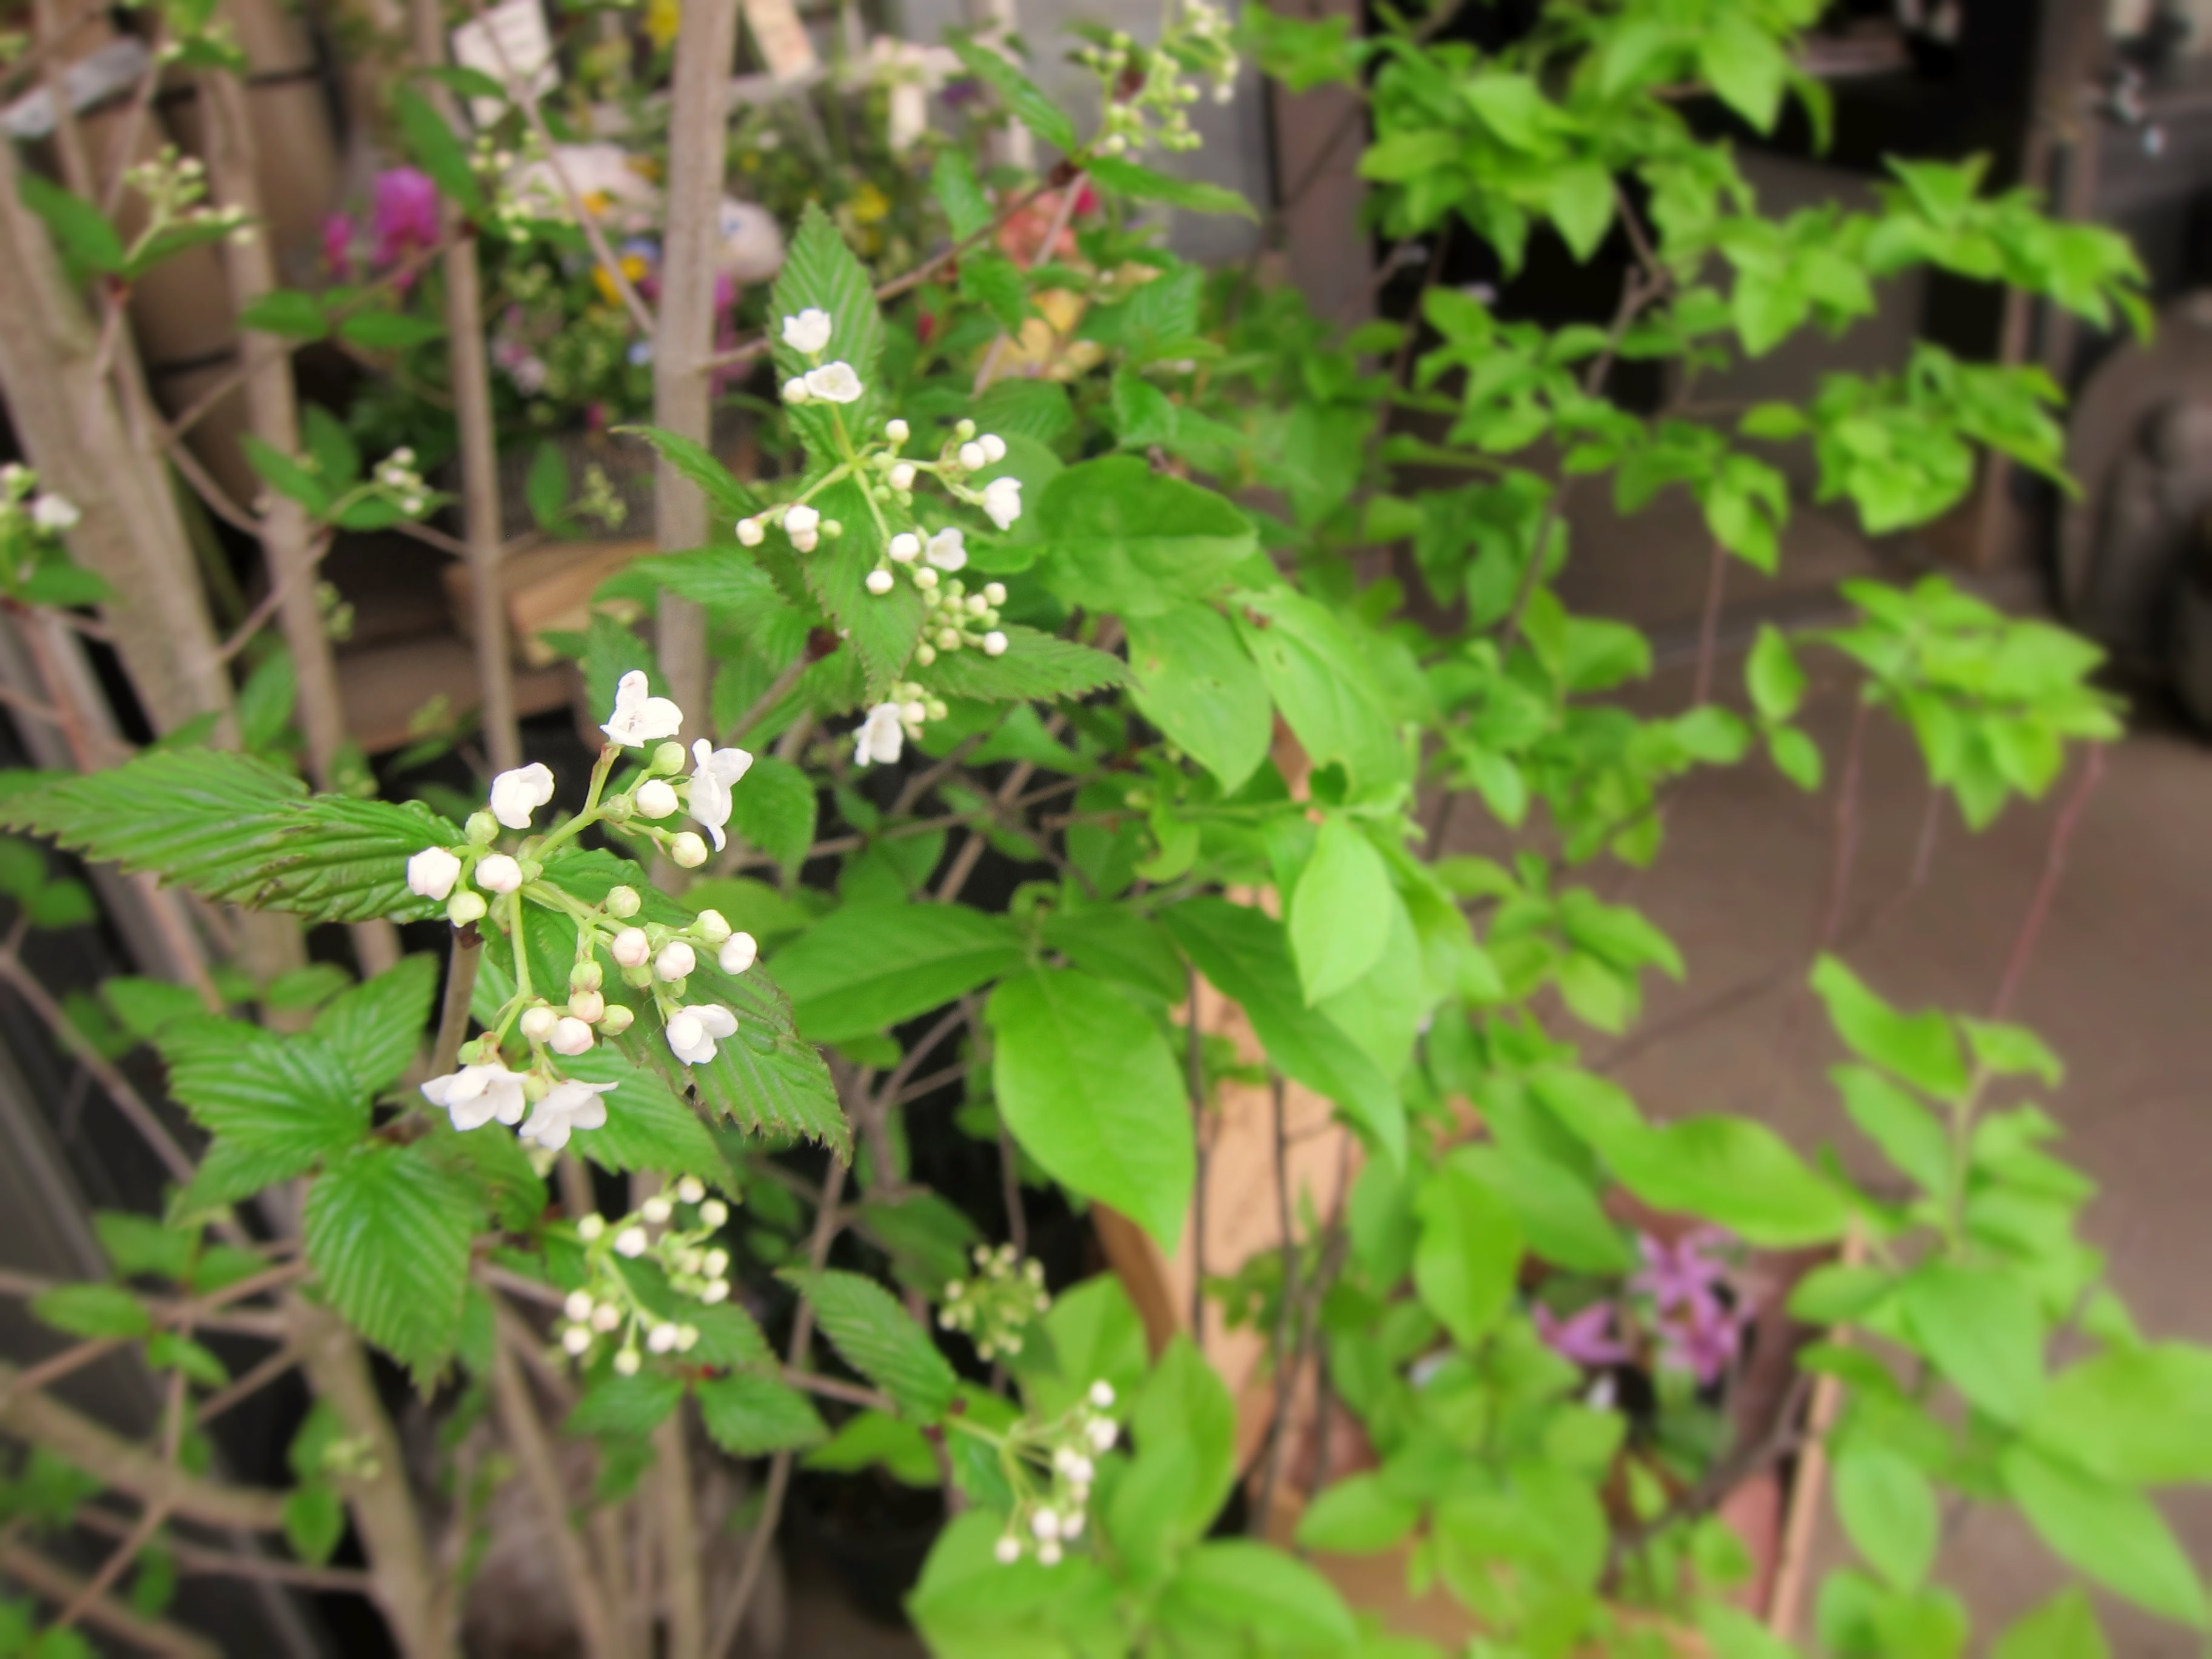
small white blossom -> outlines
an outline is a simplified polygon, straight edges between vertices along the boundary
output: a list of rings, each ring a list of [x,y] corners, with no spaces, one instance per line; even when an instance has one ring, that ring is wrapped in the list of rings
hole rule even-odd
[[[645,1200],[640,1208],[640,1212],[645,1221],[652,1224],[665,1224],[671,1220],[673,1213],[673,1206],[670,1200],[663,1195],[656,1194]]]
[[[917,474],[915,467],[910,463],[901,461],[889,469],[887,477],[892,489],[899,491],[910,491],[914,487]]]
[[[894,417],[886,422],[884,428],[885,437],[895,445],[902,445],[910,438],[910,428],[908,422],[902,418]]]
[[[688,976],[696,967],[696,953],[690,945],[682,940],[672,940],[662,948],[654,963],[654,970],[658,978],[671,981]]]
[[[558,1019],[548,1041],[548,1046],[557,1054],[572,1057],[586,1052],[593,1046],[595,1039],[591,1025],[574,1014]]]
[[[679,1178],[676,1187],[677,1197],[684,1202],[696,1205],[703,1200],[706,1194],[706,1189],[703,1184],[696,1176],[687,1175]]]
[[[832,335],[834,321],[827,313],[817,307],[806,307],[794,316],[787,315],[782,319],[781,337],[787,345],[802,354],[811,356],[825,349]]]
[[[551,1036],[560,1017],[549,1006],[539,1005],[526,1010],[518,1021],[519,1028],[524,1036],[531,1041],[543,1042]]]
[[[1007,453],[1006,447],[1003,439],[994,434],[984,434],[976,441],[980,446],[988,463],[994,465],[1004,460]]]
[[[1115,1402],[1116,1393],[1110,1382],[1102,1379],[1094,1382],[1087,1394],[1091,1406],[1101,1411],[1110,1409]]]
[[[58,495],[49,493],[39,495],[32,503],[30,515],[33,525],[40,530],[55,534],[64,533],[75,527],[82,515],[74,503]]]
[[[520,1121],[527,1103],[523,1091],[525,1076],[495,1063],[464,1066],[458,1072],[430,1079],[419,1086],[422,1095],[432,1103],[447,1110],[456,1131],[471,1131],[495,1119],[509,1126]]]
[[[1002,582],[992,581],[986,585],[982,596],[989,606],[1002,606],[1007,599],[1007,591]]]
[[[920,538],[912,532],[902,532],[890,538],[887,550],[890,558],[902,563],[911,562],[921,554],[922,545]]]
[[[710,1198],[700,1206],[701,1218],[703,1224],[711,1227],[720,1227],[728,1218],[728,1206],[720,1199]]]
[[[707,739],[700,738],[693,745],[695,769],[690,785],[689,816],[707,829],[718,852],[726,846],[726,827],[732,811],[732,787],[744,778],[753,762],[751,753],[738,748],[715,749]]]
[[[568,1012],[574,1018],[588,1024],[598,1023],[603,1018],[606,1006],[604,997],[599,991],[587,992],[572,992],[568,1005]]]
[[[988,632],[983,635],[982,647],[987,655],[995,657],[1004,654],[1008,647],[1008,638],[1003,631],[994,629]]]
[[[738,932],[731,934],[722,945],[717,963],[723,972],[732,976],[739,975],[749,970],[757,959],[758,945],[753,935],[744,932]]]
[[[1118,1438],[1118,1425],[1109,1419],[1097,1419],[1091,1424],[1088,1430],[1088,1437],[1095,1450],[1102,1454],[1112,1449]]]
[[[781,393],[783,402],[793,405],[803,404],[810,401],[810,394],[805,379],[802,376],[794,376],[783,384]]]
[[[1056,1565],[1062,1559],[1062,1547],[1058,1541],[1047,1541],[1040,1545],[1037,1551],[1037,1561],[1043,1566],[1049,1567]]]
[[[1021,1553],[1021,1547],[1018,1540],[1011,1535],[1003,1535],[994,1543],[994,1551],[995,1559],[1002,1565],[1012,1565],[1019,1559]]]
[[[592,1340],[592,1333],[584,1324],[570,1326],[562,1335],[562,1346],[570,1356],[580,1356],[590,1347]]]
[[[556,786],[552,773],[543,763],[532,763],[524,767],[503,772],[494,777],[489,793],[489,805],[494,816],[507,828],[517,830],[529,829],[533,811],[550,800]]]
[[[696,868],[704,864],[709,855],[706,842],[693,831],[680,831],[670,840],[668,854],[672,862],[684,868]]]
[[[863,768],[872,763],[895,764],[901,757],[904,737],[900,704],[885,702],[871,708],[856,735],[855,764]]]
[[[1020,480],[1009,477],[1002,477],[991,481],[983,489],[981,504],[984,511],[1001,532],[1009,529],[1021,517]]]
[[[816,508],[805,504],[796,504],[787,509],[783,522],[786,532],[794,538],[817,530],[821,521],[821,515]]]
[[[678,1337],[678,1328],[673,1323],[656,1326],[648,1334],[647,1340],[647,1348],[653,1353],[659,1354],[669,1352],[676,1347]]]
[[[761,545],[764,538],[764,530],[758,519],[748,517],[737,521],[735,527],[736,535],[741,544],[750,547]]]
[[[504,854],[492,854],[480,860],[476,867],[475,878],[477,884],[487,891],[500,894],[514,893],[522,884],[521,868],[514,858]]]
[[[580,1323],[588,1321],[595,1306],[594,1300],[587,1291],[580,1289],[568,1293],[563,1303],[563,1312],[569,1320]]]
[[[951,526],[933,535],[927,543],[927,557],[929,564],[938,569],[948,573],[957,572],[965,567],[969,558],[964,544],[964,533],[959,526]]]
[[[523,1139],[533,1140],[549,1150],[557,1151],[566,1146],[574,1129],[592,1130],[605,1127],[608,1112],[601,1096],[618,1086],[612,1083],[598,1084],[570,1079],[559,1083],[536,1103],[529,1121],[520,1132]]]
[[[729,1010],[718,1005],[686,1005],[668,1020],[665,1033],[672,1052],[687,1065],[702,1065],[714,1060],[717,1041],[733,1036],[737,1029],[737,1018]]]
[[[410,858],[406,866],[408,887],[414,895],[441,902],[449,896],[461,872],[461,860],[444,848],[433,847],[423,849]]]
[[[650,940],[643,930],[634,927],[620,930],[610,943],[610,952],[616,963],[625,969],[641,966],[648,960],[652,953]]]
[[[594,1310],[591,1322],[594,1329],[603,1334],[610,1334],[619,1328],[623,1322],[622,1310],[611,1303],[603,1303]]]
[[[594,1242],[605,1231],[605,1222],[604,1218],[595,1213],[591,1213],[581,1218],[577,1224],[577,1232],[580,1238],[586,1243]]]
[[[990,463],[985,449],[980,442],[972,441],[960,446],[957,454],[961,465],[970,471],[980,471]]]
[[[865,580],[865,586],[870,594],[879,597],[890,593],[894,585],[894,577],[889,569],[878,568],[870,572]]]
[[[625,1347],[617,1352],[613,1358],[612,1365],[617,1373],[623,1376],[634,1376],[639,1371],[641,1363],[641,1357],[634,1348]]]
[[[618,684],[615,708],[610,720],[601,727],[613,744],[625,747],[643,747],[647,744],[675,736],[684,721],[683,710],[671,699],[649,696],[649,681],[644,671],[634,670],[623,675]]]
[[[840,404],[854,403],[864,394],[865,387],[852,366],[838,360],[809,371],[805,377],[805,385],[811,398]]]
[[[623,1230],[615,1237],[613,1247],[617,1253],[627,1258],[634,1259],[644,1255],[649,1245],[648,1237],[642,1227],[634,1224]]]
[[[1056,1511],[1049,1508],[1040,1508],[1032,1515],[1031,1529],[1035,1536],[1041,1540],[1052,1540],[1060,1537],[1061,1524],[1060,1517]]]
[[[680,803],[673,787],[664,779],[652,778],[641,784],[634,793],[634,810],[637,817],[648,820],[658,820],[670,817],[678,810]]]

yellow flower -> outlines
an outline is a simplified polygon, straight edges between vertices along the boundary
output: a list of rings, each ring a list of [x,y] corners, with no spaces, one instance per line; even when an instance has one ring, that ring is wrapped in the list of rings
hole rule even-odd
[[[655,49],[665,50],[678,36],[680,12],[680,0],[650,0],[644,19],[645,30]]]
[[[848,205],[855,222],[864,225],[875,223],[888,216],[892,205],[886,195],[871,181],[864,181],[852,197]]]
[[[604,267],[595,264],[591,271],[594,283],[603,299],[611,307],[620,303],[620,292],[611,276]],[[619,261],[622,274],[634,287],[644,278],[647,270],[647,261],[641,256],[634,253],[623,256]]]

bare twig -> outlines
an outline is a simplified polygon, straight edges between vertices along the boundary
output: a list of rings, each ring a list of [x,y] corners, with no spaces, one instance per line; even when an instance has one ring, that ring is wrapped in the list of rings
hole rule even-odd
[[[2083,814],[2102,777],[2106,763],[2105,745],[2091,743],[2079,781],[2054,822],[2043,871],[2020,931],[2010,951],[1990,1016],[1994,1022],[2005,1020],[2024,980],[2069,861],[2072,842]]]
[[[605,1659],[618,1659],[603,1583],[571,1522],[569,1504],[547,1434],[515,1360],[515,1340],[509,1328],[502,1327],[495,1351],[491,1381],[501,1428],[536,1502],[559,1568],[558,1577],[575,1617],[581,1644],[586,1653]]]
[[[483,952],[483,937],[471,927],[454,930],[447,979],[430,1065],[430,1076],[444,1075],[453,1069],[470,1022],[471,1004]]]
[[[285,1376],[298,1366],[302,1358],[296,1349],[288,1345],[275,1351],[198,1405],[195,1420],[203,1426]]]
[[[80,1613],[82,1624],[164,1659],[222,1659],[221,1649],[214,1643],[167,1620],[143,1615],[103,1594],[91,1598]],[[0,1542],[0,1575],[11,1578],[38,1596],[58,1604],[75,1604],[88,1586],[84,1578],[19,1541]]]
[[[306,1589],[357,1594],[367,1593],[369,1576],[353,1569],[311,1567],[278,1559],[238,1555],[173,1539],[165,1540],[164,1548],[173,1559],[180,1572],[187,1576],[228,1577],[288,1584]],[[86,1504],[76,1511],[76,1524],[114,1538],[125,1535],[133,1523],[128,1517],[114,1515],[94,1504]]]
[[[126,1534],[56,1617],[52,1628],[69,1629],[100,1600],[156,1534],[169,1515],[163,1503],[156,1501],[149,1504]],[[175,1468],[181,1446],[187,1399],[187,1380],[183,1370],[171,1373],[166,1403],[162,1462]]]

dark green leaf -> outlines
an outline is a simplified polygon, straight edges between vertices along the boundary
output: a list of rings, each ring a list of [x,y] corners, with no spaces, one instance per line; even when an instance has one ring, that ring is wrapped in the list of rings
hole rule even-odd
[[[425,1381],[443,1364],[459,1336],[471,1240],[483,1215],[467,1183],[424,1156],[419,1146],[365,1146],[334,1164],[309,1188],[302,1230],[307,1260],[331,1304],[362,1333]]]
[[[1020,966],[1024,957],[1006,920],[956,904],[854,904],[833,913],[778,955],[771,966],[790,996],[801,1029],[813,1041],[832,1042],[882,1030],[945,1004]]]

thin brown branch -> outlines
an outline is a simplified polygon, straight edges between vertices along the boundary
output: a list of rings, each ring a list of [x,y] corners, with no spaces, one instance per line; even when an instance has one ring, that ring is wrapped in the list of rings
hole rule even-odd
[[[2009,953],[1990,1017],[1992,1021],[2005,1021],[2027,974],[2069,860],[2072,843],[2082,817],[2102,778],[2106,760],[2104,744],[2091,743],[2078,783],[2054,822],[2045,864],[2026,916]]]
[[[167,1620],[143,1614],[103,1594],[94,1596],[81,1610],[82,1624],[164,1659],[223,1659],[217,1644]],[[40,1599],[59,1605],[75,1605],[87,1587],[87,1580],[22,1543],[12,1541],[0,1542],[0,1577],[11,1578]]]
[[[203,1426],[284,1376],[299,1365],[302,1357],[296,1348],[288,1346],[277,1349],[203,1401],[197,1408],[196,1419]]]
[[[615,1630],[610,1620],[605,1589],[571,1522],[570,1506],[546,1432],[515,1359],[514,1337],[503,1328],[495,1348],[492,1376],[493,1392],[503,1434],[536,1502],[559,1570],[557,1576],[576,1620],[581,1646],[596,1659],[618,1659]]]
[[[429,1074],[434,1077],[447,1074],[453,1069],[470,1022],[470,1011],[483,951],[483,939],[472,927],[454,929],[438,1028],[434,1042]]]
[[[163,1545],[185,1576],[228,1577],[289,1585],[303,1589],[366,1595],[371,1583],[369,1576],[355,1569],[312,1567],[279,1559],[229,1553],[172,1538]],[[108,1536],[124,1537],[133,1524],[131,1519],[89,1504],[79,1508],[74,1518],[78,1525]]]
[[[149,1505],[99,1568],[58,1614],[52,1628],[66,1630],[76,1623],[106,1592],[161,1528],[168,1515],[168,1510],[159,1500]],[[181,1369],[171,1374],[165,1409],[163,1462],[174,1468],[180,1448],[187,1401],[187,1379]]]

